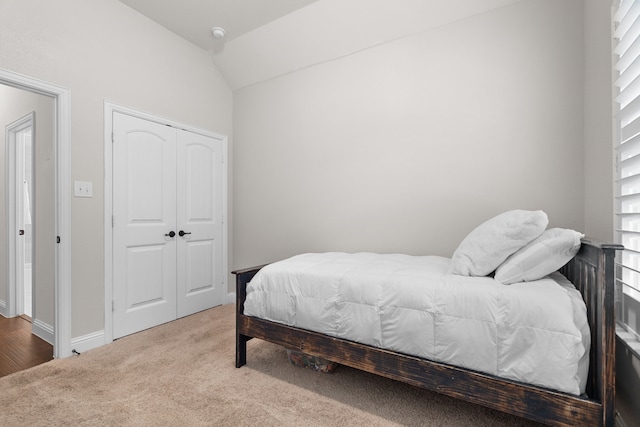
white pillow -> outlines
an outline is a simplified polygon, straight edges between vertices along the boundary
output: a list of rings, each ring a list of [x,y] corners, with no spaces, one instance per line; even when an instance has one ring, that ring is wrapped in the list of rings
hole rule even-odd
[[[512,210],[503,213],[483,223],[470,232],[460,244],[452,256],[451,265],[451,273],[466,276],[485,276],[492,272],[509,256],[543,233],[548,224],[548,218],[545,212],[541,211]]]
[[[511,284],[524,281],[531,281],[539,279],[557,270],[573,258],[581,247],[581,238],[585,236],[577,231],[566,229],[554,228],[546,231],[540,236],[509,257],[506,261],[497,268],[494,278],[504,284]]]

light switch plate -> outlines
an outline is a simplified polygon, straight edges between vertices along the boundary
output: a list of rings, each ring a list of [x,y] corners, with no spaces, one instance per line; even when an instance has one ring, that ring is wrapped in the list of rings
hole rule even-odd
[[[76,181],[74,182],[75,186],[75,192],[74,190],[75,197],[86,197],[88,198],[93,197],[92,182],[86,182]]]

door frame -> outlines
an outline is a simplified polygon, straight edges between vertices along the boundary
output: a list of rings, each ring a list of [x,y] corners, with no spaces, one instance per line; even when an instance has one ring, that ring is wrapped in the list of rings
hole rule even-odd
[[[34,148],[35,133],[34,129],[35,119],[35,112],[33,111],[6,126],[5,139],[5,153],[6,173],[5,190],[7,230],[7,304],[6,311],[7,317],[14,317],[23,313],[24,299],[24,256],[17,250],[24,246],[17,237],[19,208],[19,200],[24,199],[18,190],[18,176],[24,172],[24,166],[17,162],[19,155],[17,133],[27,128],[32,128],[31,142]],[[18,263],[22,263],[22,269],[18,268]],[[31,317],[35,319],[35,313],[32,313]],[[24,201],[20,206],[24,207]]]
[[[113,206],[113,113],[116,112],[142,119],[173,127],[220,140],[222,144],[222,155],[223,159],[222,168],[223,181],[222,200],[223,223],[222,228],[222,271],[223,288],[227,289],[228,253],[228,224],[227,217],[228,195],[228,173],[227,136],[180,123],[148,113],[136,110],[113,103],[109,101],[104,101],[104,144],[105,150],[104,157],[105,161],[104,220],[105,240],[104,260],[105,288],[105,300],[104,344],[112,343],[113,339]]]
[[[55,234],[60,240],[55,246],[54,309],[53,357],[58,358],[71,356],[71,213],[70,190],[70,131],[71,127],[70,116],[70,90],[47,82],[6,70],[0,68],[0,83],[5,85],[54,98],[55,107],[54,128],[54,144],[55,206],[54,210],[55,222]]]

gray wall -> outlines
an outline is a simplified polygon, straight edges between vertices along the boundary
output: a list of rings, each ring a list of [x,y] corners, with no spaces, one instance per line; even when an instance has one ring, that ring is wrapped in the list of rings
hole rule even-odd
[[[234,267],[240,267],[273,261],[299,252],[333,250],[450,255],[463,237],[478,223],[502,211],[512,209],[544,209],[548,214],[552,225],[584,231],[583,58],[582,1],[535,1],[521,2],[235,91],[234,96]]]
[[[611,23],[611,5],[608,1],[598,0],[586,0],[584,4],[584,134],[585,160],[585,231],[590,236],[605,241],[613,241],[614,220],[613,211],[614,172],[612,104],[613,94],[612,84]]]

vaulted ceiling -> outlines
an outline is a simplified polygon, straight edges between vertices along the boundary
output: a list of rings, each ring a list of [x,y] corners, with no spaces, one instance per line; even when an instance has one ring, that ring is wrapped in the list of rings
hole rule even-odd
[[[125,4],[203,49],[210,50],[215,47],[215,40],[212,36],[211,28],[217,26],[225,29],[225,41],[230,41],[292,12],[308,5],[317,0],[168,0],[119,0]]]
[[[459,0],[453,1],[431,0],[175,0],[120,0],[120,1],[211,54],[214,61],[233,90],[275,78],[279,76],[338,58],[397,39],[416,34],[514,3],[521,0]],[[222,40],[214,39],[210,29],[216,26],[224,28],[226,33]]]

